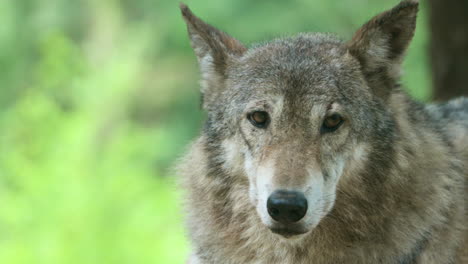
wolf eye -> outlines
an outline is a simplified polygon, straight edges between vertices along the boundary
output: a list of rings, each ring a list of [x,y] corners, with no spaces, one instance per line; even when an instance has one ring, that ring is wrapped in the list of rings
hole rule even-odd
[[[259,128],[265,128],[268,124],[270,119],[268,113],[263,111],[256,111],[251,113],[247,116],[250,122],[255,126]]]
[[[340,115],[335,113],[325,118],[321,128],[321,133],[325,133],[332,132],[336,131],[341,125],[343,123],[343,119]]]

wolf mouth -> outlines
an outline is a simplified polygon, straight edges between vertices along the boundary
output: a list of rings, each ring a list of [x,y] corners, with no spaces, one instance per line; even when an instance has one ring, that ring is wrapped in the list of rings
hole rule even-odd
[[[300,235],[304,234],[308,232],[308,230],[302,229],[283,228],[270,228],[271,232],[282,236],[286,238],[290,238],[291,237]]]

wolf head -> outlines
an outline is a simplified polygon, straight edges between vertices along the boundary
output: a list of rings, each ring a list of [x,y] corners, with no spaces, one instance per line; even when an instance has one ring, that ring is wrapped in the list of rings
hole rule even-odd
[[[391,148],[392,140],[390,131],[395,128],[388,106],[392,94],[398,87],[400,64],[414,33],[418,3],[414,1],[404,1],[392,9],[376,16],[359,29],[350,41],[344,42],[331,35],[315,33],[301,34],[292,38],[278,39],[265,44],[247,48],[239,41],[199,19],[185,5],[181,4],[182,14],[187,24],[190,40],[197,57],[202,75],[203,108],[208,112],[208,118],[203,132],[209,140],[208,148],[212,148],[217,165],[228,175],[247,179],[250,199],[262,223],[272,231],[286,237],[306,233],[314,228],[333,208],[340,185],[345,183],[359,167],[359,161],[368,158],[379,149]]]

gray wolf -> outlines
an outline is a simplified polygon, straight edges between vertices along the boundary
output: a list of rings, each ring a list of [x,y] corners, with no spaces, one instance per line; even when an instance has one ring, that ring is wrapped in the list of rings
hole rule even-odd
[[[186,196],[187,223],[194,251],[189,263],[222,263],[226,264],[259,263],[301,264],[380,263],[403,264],[420,263],[439,264],[468,263],[467,225],[468,131],[468,99],[457,99],[448,103],[424,105],[411,99],[401,88],[399,80],[402,60],[415,31],[418,2],[407,0],[376,16],[362,26],[350,41],[343,41],[331,34],[307,33],[247,47],[234,38],[199,19],[182,3],[181,10],[188,27],[189,38],[198,60],[202,77],[203,108],[208,114],[202,133],[180,164]]]

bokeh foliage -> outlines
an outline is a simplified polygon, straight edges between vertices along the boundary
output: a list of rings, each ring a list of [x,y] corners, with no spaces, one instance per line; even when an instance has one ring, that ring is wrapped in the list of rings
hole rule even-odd
[[[180,192],[176,187],[175,174],[169,169],[199,129],[203,118],[199,105],[197,64],[189,45],[177,1],[163,0],[20,0],[0,1],[0,148],[0,263],[34,263],[39,264],[90,263],[183,263],[189,251],[182,223]],[[193,0],[186,2],[197,14],[246,43],[263,41],[273,37],[308,31],[335,32],[347,39],[357,27],[374,14],[393,5],[398,1],[344,0],[246,1]],[[418,31],[405,64],[406,73],[404,80],[411,94],[423,100],[429,97],[426,50],[427,34],[423,5]]]

